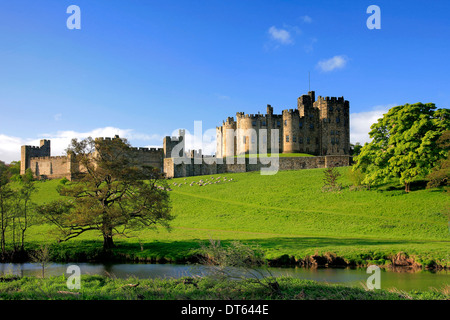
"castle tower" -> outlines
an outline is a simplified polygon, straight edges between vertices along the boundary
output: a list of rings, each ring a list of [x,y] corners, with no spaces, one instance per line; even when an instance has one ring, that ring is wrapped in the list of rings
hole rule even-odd
[[[179,132],[179,136],[178,137],[174,137],[166,136],[163,140],[163,150],[164,158],[182,157],[184,156],[185,148],[185,130],[180,128]],[[178,150],[178,154],[174,154],[174,149]]]
[[[216,157],[221,158],[231,155],[236,155],[237,148],[236,133],[237,125],[233,117],[228,117],[226,121],[224,121],[222,126],[216,128],[216,136],[217,140]]]
[[[299,146],[298,142],[299,134],[299,110],[288,109],[290,110],[283,110],[282,115],[283,125],[282,123],[283,129],[283,136],[281,136],[281,142],[283,146],[283,153],[292,153],[299,152]]]
[[[44,140],[40,140],[40,147],[42,155],[40,156],[50,156],[51,154],[51,147],[50,140],[42,139]]]
[[[297,99],[297,104],[300,120],[299,119],[300,142],[300,152],[318,155],[320,154],[320,139],[321,133],[320,129],[319,112],[316,106],[315,93],[314,91],[310,91],[307,95],[303,95]]]
[[[40,140],[40,147],[25,145],[26,146],[21,146],[21,165],[20,174],[25,174],[26,169],[30,168],[30,159],[36,157],[50,157],[51,151],[51,147],[50,140],[49,140],[44,139]]]
[[[348,155],[350,150],[349,111],[349,102],[342,97],[337,98],[335,97],[324,97],[326,98],[319,97],[315,104],[319,111],[320,115],[321,134],[320,145],[320,155]]]
[[[307,114],[310,113],[313,108],[313,105],[315,101],[315,92],[311,91],[307,94],[309,95],[304,95],[300,96],[297,100],[297,109],[298,107],[300,117],[304,117],[306,113]]]

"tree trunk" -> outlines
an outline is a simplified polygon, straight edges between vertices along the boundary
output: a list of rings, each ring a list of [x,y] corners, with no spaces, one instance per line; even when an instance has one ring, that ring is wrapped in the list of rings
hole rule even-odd
[[[409,183],[405,183],[405,192],[408,192],[406,193],[410,192],[410,183],[408,182]]]
[[[104,250],[108,250],[114,248],[115,246],[113,240],[112,234],[110,233],[108,234],[104,234],[103,237],[104,237],[103,248]]]

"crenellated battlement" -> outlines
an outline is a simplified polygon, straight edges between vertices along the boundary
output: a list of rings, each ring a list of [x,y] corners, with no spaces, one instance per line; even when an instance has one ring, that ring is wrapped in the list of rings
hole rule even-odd
[[[233,125],[237,122],[235,122],[233,117],[228,117],[224,122],[223,120],[223,125]]]
[[[245,114],[242,112],[240,112],[236,114],[236,117],[239,119],[255,119],[255,120],[262,117],[265,117],[265,115],[259,114]]]
[[[342,103],[348,102],[349,101],[345,100],[343,96],[339,97],[333,97],[325,96],[327,97],[318,96],[317,101],[321,102]]]
[[[131,147],[130,149],[133,151],[140,152],[145,153],[143,152],[150,153],[158,153],[163,151],[163,148],[159,148],[151,147],[153,148],[141,147]]]
[[[34,146],[26,145],[25,147],[30,149],[33,150],[40,150],[41,148],[42,147]]]
[[[196,150],[189,150],[184,154],[189,158],[199,158],[203,157],[202,152],[202,150],[200,149]]]
[[[111,141],[119,139],[122,139],[118,136],[120,135],[115,135],[113,138],[109,137],[97,137],[93,140],[97,142],[98,141],[103,141],[103,142],[107,141]]]
[[[31,160],[68,160],[68,157],[66,156],[40,156],[36,157],[30,157]]]
[[[297,109],[286,109],[282,111],[282,114],[285,115],[294,115],[299,114],[299,110]]]

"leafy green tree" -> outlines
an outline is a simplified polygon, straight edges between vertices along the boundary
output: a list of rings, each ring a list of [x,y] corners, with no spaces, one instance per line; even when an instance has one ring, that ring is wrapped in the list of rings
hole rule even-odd
[[[10,187],[9,182],[10,176],[8,171],[8,167],[2,161],[0,164],[0,238],[1,256],[1,260],[5,259],[6,253],[6,232],[9,226],[11,219],[11,200],[13,193]]]
[[[20,237],[20,250],[24,253],[25,238],[25,234],[28,229],[32,224],[32,223],[36,223],[36,218],[33,209],[35,205],[32,201],[32,195],[37,190],[33,182],[33,175],[30,169],[27,169],[24,175],[22,175],[19,184],[18,188],[15,193],[16,202],[15,211],[16,211],[15,218],[17,221],[17,228],[19,229]]]
[[[12,161],[8,166],[8,172],[10,176],[10,180],[13,181],[19,181],[21,180],[20,169],[20,161]]]
[[[356,144],[350,144],[351,154],[352,156],[356,156],[360,154],[362,147],[362,145],[358,142],[354,143]]]
[[[446,130],[438,140],[438,145],[447,151],[447,157],[438,162],[437,166],[432,169],[431,173],[427,177],[429,181],[428,182],[427,187],[430,188],[439,186],[444,185],[447,190],[449,190],[450,174],[450,130]]]
[[[170,213],[169,195],[165,188],[158,188],[157,183],[162,184],[162,176],[158,169],[147,166],[139,166],[135,154],[126,140],[117,137],[111,140],[93,139],[89,138],[79,141],[73,140],[67,151],[69,156],[78,164],[80,171],[75,180],[59,186],[59,192],[66,199],[53,202],[39,207],[38,211],[59,227],[62,232],[61,241],[69,240],[91,230],[99,231],[103,237],[103,248],[107,250],[114,247],[113,236],[117,234],[124,234],[127,229],[135,229],[141,227],[153,227],[158,224],[169,228],[169,222],[174,218]]]
[[[438,145],[437,141],[443,132],[450,129],[450,109],[436,109],[435,105],[431,103],[424,104],[417,103],[412,105],[406,104],[392,108],[381,118],[371,126],[371,130],[369,134],[372,139],[371,143],[366,143],[362,149],[360,155],[356,157],[354,168],[359,169],[366,174],[364,181],[368,185],[378,182],[387,181],[392,178],[398,178],[400,183],[404,184],[406,193],[410,191],[410,184],[415,178],[429,174],[439,161],[447,156],[448,151]]]

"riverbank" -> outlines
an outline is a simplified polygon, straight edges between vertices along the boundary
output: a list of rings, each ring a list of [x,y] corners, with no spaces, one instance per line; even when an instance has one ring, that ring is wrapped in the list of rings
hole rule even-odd
[[[46,278],[10,276],[0,277],[0,299],[5,300],[161,300],[445,300],[450,299],[450,290],[448,286],[443,288],[420,292],[416,291],[385,290],[381,289],[371,290],[348,287],[341,285],[319,283],[315,281],[296,279],[285,277],[264,279],[261,283],[251,279],[236,281],[226,280],[210,277],[197,278],[187,277],[176,279],[139,279],[135,278],[117,279],[102,276],[86,275],[81,276],[81,289],[68,290],[67,285],[67,278],[63,276]]]
[[[422,270],[431,270],[433,271],[450,269],[447,264],[440,264],[433,260],[429,260],[424,263],[420,260],[418,261],[404,252],[400,252],[396,254],[384,255],[377,253],[377,255],[361,254],[357,259],[337,256],[336,254],[328,252],[322,255],[315,254],[299,258],[285,254],[278,258],[266,259],[266,265],[269,267],[285,267],[294,268],[298,267],[311,268],[344,268],[351,267],[365,268],[371,265],[376,265],[381,268],[391,271],[398,269],[409,269],[413,271]],[[103,251],[101,244],[95,245],[81,245],[78,247],[69,246],[69,247],[58,244],[49,245],[49,253],[48,260],[57,263],[80,262],[113,263],[134,263],[171,264],[198,264],[202,259],[202,255],[195,250],[191,251],[184,256],[175,256],[171,255],[167,256],[161,255],[143,255],[143,250],[130,250],[129,246],[119,247],[108,252]],[[34,252],[40,248],[36,245],[23,252],[9,252],[1,262],[6,263],[25,263],[34,261],[32,257]]]

